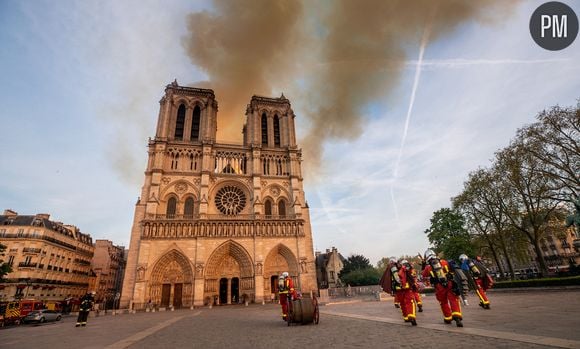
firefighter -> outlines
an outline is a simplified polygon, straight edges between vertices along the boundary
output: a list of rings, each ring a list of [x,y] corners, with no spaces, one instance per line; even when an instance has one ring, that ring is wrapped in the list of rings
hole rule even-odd
[[[422,312],[423,311],[422,306],[422,299],[419,292],[418,277],[417,271],[416,270],[411,263],[410,264],[407,260],[403,260],[401,263],[409,270],[411,275],[413,279],[414,285],[412,288],[412,293],[413,299],[417,307],[418,312]]]
[[[278,283],[279,297],[280,303],[282,307],[282,319],[286,322],[288,315],[288,302],[297,298],[296,293],[294,289],[293,281],[288,272],[283,272],[279,277]]]
[[[461,308],[458,298],[460,294],[458,286],[453,279],[453,272],[446,260],[440,260],[433,251],[429,249],[425,253],[425,265],[422,272],[423,279],[428,281],[435,289],[436,297],[439,302],[444,318],[444,323],[449,324],[454,320],[456,323],[457,327],[463,327]]]
[[[486,268],[477,260],[470,259],[466,254],[462,254],[458,257],[461,263],[461,269],[470,275],[473,279],[475,291],[478,296],[480,301],[479,305],[485,309],[490,309],[490,303],[486,293],[487,289],[491,288],[493,281],[490,276]]]
[[[398,279],[398,271],[399,269],[397,259],[391,258],[379,282],[379,284],[382,288],[384,292],[391,294],[395,308],[400,308],[400,301],[396,292],[396,289],[399,284]]]
[[[404,322],[410,322],[413,326],[417,326],[416,317],[416,308],[414,294],[417,291],[415,278],[413,277],[409,262],[405,258],[398,263],[398,276],[400,284],[399,288],[396,290],[403,316]]]
[[[82,327],[86,326],[89,313],[93,306],[95,301],[94,297],[96,293],[95,291],[92,291],[81,298],[80,308],[79,309],[79,313],[75,327],[84,326]]]

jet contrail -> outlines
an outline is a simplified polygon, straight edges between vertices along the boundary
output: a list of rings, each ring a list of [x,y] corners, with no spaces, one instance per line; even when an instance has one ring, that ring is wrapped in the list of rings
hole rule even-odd
[[[402,138],[393,174],[393,183],[390,188],[391,198],[395,213],[395,216],[398,222],[399,217],[393,187],[398,176],[399,168],[403,150],[408,132],[409,125],[419,81],[421,73],[422,63],[426,46],[427,45],[431,28],[432,16],[428,21],[423,33],[415,73],[413,85],[408,109],[405,122]]]
[[[518,59],[464,59],[459,58],[459,59],[428,60],[417,60],[407,61],[405,65],[410,66],[435,67],[452,68],[476,65],[497,65],[520,64],[537,64],[563,62],[570,61],[568,58],[544,59],[534,59],[530,60]]]

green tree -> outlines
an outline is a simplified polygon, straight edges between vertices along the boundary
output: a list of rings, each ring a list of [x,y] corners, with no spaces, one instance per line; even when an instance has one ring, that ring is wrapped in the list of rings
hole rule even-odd
[[[344,285],[349,284],[352,286],[357,286],[374,285],[378,284],[380,278],[382,273],[371,265],[370,260],[362,255],[350,255],[344,263],[343,268],[339,274],[339,276]]]
[[[9,274],[8,273],[12,272],[12,268],[9,264],[4,262],[3,258],[5,254],[4,253],[6,246],[0,243],[0,281],[2,281],[5,275]]]
[[[458,259],[459,255],[463,253],[470,255],[475,254],[475,249],[470,236],[465,227],[465,221],[462,215],[456,211],[449,208],[442,208],[432,214],[433,216],[430,221],[431,225],[429,229],[425,230],[429,240],[437,252],[443,253],[444,258],[449,259]]]
[[[389,264],[391,257],[383,257],[377,263],[377,265],[376,269],[382,273],[383,272],[387,269],[386,268]],[[392,258],[394,258],[393,256]]]
[[[348,273],[340,277],[344,285],[358,286],[377,285],[379,281],[382,274],[383,273],[371,266],[366,268],[353,270]]]
[[[353,271],[357,270],[361,270],[369,268],[373,268],[372,267],[370,260],[362,255],[350,255],[347,259],[343,264],[343,268],[339,274],[339,276],[344,282],[343,276]]]

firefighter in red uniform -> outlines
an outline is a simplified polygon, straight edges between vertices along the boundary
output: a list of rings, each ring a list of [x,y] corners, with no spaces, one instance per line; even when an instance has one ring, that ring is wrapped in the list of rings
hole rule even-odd
[[[399,263],[395,258],[391,258],[387,267],[391,272],[390,275],[391,275],[390,284],[391,296],[393,296],[393,304],[398,310],[401,306],[401,301],[399,298],[399,294],[396,292],[401,283],[399,279]]]
[[[286,321],[288,314],[288,302],[292,300],[296,299],[296,293],[294,289],[293,280],[289,276],[288,272],[283,272],[278,281],[279,298],[282,309],[282,320]]]
[[[461,310],[458,298],[459,291],[457,286],[453,280],[453,272],[446,260],[440,260],[431,249],[425,252],[425,258],[426,264],[422,272],[422,276],[426,280],[428,279],[430,284],[435,288],[436,297],[439,302],[444,318],[444,323],[449,324],[454,320],[456,323],[457,327],[463,327]]]
[[[401,263],[409,270],[411,275],[413,279],[414,285],[412,288],[412,293],[413,299],[417,307],[419,313],[423,311],[422,306],[422,300],[419,292],[418,277],[416,269],[407,260],[403,260]]]
[[[404,322],[411,322],[412,326],[417,326],[416,317],[416,311],[414,297],[414,290],[416,290],[415,278],[412,275],[411,269],[408,268],[409,262],[404,259],[399,264],[398,276],[400,283],[399,287],[396,290],[400,304],[403,316]]]
[[[474,287],[477,294],[480,300],[479,304],[482,308],[486,309],[490,309],[490,303],[486,293],[487,289],[491,288],[493,281],[489,275],[486,268],[477,260],[470,259],[467,255],[463,254],[458,257],[461,263],[461,269],[469,273],[475,283]]]

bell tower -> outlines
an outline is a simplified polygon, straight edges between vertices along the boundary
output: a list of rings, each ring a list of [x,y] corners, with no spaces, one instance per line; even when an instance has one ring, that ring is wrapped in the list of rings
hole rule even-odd
[[[160,101],[160,112],[157,125],[156,138],[180,142],[215,142],[217,130],[217,114],[218,106],[213,90],[181,86],[175,81],[165,87],[165,94]]]
[[[278,98],[263,97],[254,95],[247,107],[246,114],[246,122],[243,129],[244,139],[244,145],[260,146],[264,148],[288,148],[292,149],[296,148],[296,140],[294,120],[295,116],[288,99],[287,100],[283,94]]]

